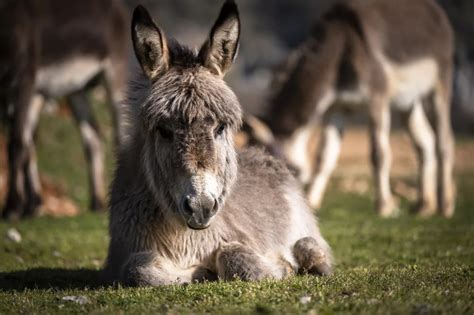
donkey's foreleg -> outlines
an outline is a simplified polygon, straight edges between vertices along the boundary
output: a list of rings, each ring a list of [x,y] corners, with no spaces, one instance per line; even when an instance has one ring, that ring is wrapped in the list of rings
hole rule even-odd
[[[417,101],[409,114],[407,121],[407,126],[413,142],[417,150],[418,157],[420,168],[418,185],[419,185],[419,198],[418,203],[414,212],[422,216],[428,216],[433,215],[436,211],[437,204],[436,189],[436,165],[435,142],[434,133],[424,111],[421,101]]]
[[[201,280],[205,277],[204,270],[198,267],[193,267],[184,269],[176,265],[165,258],[159,256],[155,253],[150,251],[136,253],[131,255],[123,267],[120,276],[120,282],[126,285],[135,286],[155,286],[190,283],[196,280]]]
[[[389,101],[382,98],[376,98],[370,108],[370,130],[372,150],[372,159],[376,188],[376,210],[379,215],[383,217],[388,217],[396,215],[397,208],[392,196],[390,185],[391,151],[389,139],[390,131],[390,112]]]
[[[26,180],[24,171],[28,161],[29,149],[33,142],[33,136],[38,115],[41,108],[40,103],[32,100],[32,82],[26,82],[13,91],[11,100],[14,104],[14,110],[10,128],[8,147],[8,163],[9,170],[7,199],[2,216],[6,219],[17,219],[24,214],[27,201]],[[27,185],[31,187],[34,185]]]
[[[446,217],[450,217],[454,214],[455,200],[455,185],[453,176],[454,158],[454,138],[451,126],[450,109],[452,76],[451,71],[445,70],[435,89],[433,98],[434,106],[434,127],[436,135],[436,144],[439,169],[438,174],[438,205],[440,213]]]
[[[331,254],[329,248],[326,244],[320,244],[315,238],[311,237],[306,237],[301,239],[296,242],[293,248],[293,254],[299,266],[299,273],[307,273],[317,275],[327,275],[331,273],[332,269],[332,261]]]
[[[343,132],[343,113],[328,113],[327,117],[325,118],[320,142],[320,146],[317,158],[317,162],[315,176],[312,184],[309,189],[308,196],[309,203],[312,208],[320,209],[322,199],[329,179],[336,166],[340,151]]]
[[[95,121],[91,107],[85,91],[79,91],[69,96],[69,102],[75,119],[78,125],[85,151],[89,170],[89,175],[91,195],[91,204],[90,208],[95,211],[103,210],[105,206],[105,196],[106,196],[104,180],[104,154],[98,125]]]
[[[25,182],[25,188],[27,196],[26,203],[23,215],[26,216],[34,216],[38,214],[39,208],[42,202],[41,192],[42,192],[41,184],[38,169],[36,151],[34,140],[34,136],[36,132],[41,111],[44,104],[44,98],[38,94],[32,99],[32,105],[30,106],[30,110],[24,132],[29,140],[27,147],[27,159],[24,166]]]
[[[216,266],[218,277],[223,280],[228,281],[238,279],[246,281],[260,280],[266,278],[271,278],[280,279],[286,276],[287,271],[283,265],[273,264],[258,254],[252,249],[237,242],[233,242],[224,245],[219,248],[216,255]]]

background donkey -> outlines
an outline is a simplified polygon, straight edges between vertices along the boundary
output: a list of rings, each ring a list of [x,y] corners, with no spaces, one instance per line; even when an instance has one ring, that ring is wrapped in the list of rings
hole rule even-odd
[[[130,90],[130,127],[125,144],[118,156],[118,166],[112,188],[110,211],[110,246],[105,272],[108,280],[140,285],[159,285],[220,277],[227,280],[237,277],[247,280],[254,280],[266,277],[282,278],[296,271],[305,271],[316,274],[327,274],[331,268],[330,248],[320,234],[311,211],[302,198],[296,182],[282,163],[256,150],[245,151],[237,157],[232,136],[241,124],[241,109],[236,97],[222,79],[230,67],[237,52],[240,33],[240,23],[237,8],[233,1],[226,1],[208,39],[197,53],[167,38],[153,22],[145,9],[139,6],[135,10],[132,23],[133,41],[137,57],[147,78],[141,78]]]
[[[124,85],[128,50],[126,36],[126,10],[120,2],[113,0],[91,0],[75,2],[67,2],[59,0],[8,0],[0,2],[0,86],[0,107],[4,112],[11,108],[10,129],[8,148],[9,171],[8,196],[3,214],[3,218],[16,218],[20,216],[35,215],[41,202],[41,188],[37,168],[33,138],[44,99],[66,96],[78,125],[85,149],[89,167],[91,191],[91,208],[96,211],[104,207],[105,193],[103,178],[103,151],[98,127],[93,116],[87,94],[89,87],[100,82],[105,85],[108,100],[113,110],[117,135],[117,143],[120,136],[120,114],[118,101],[121,97],[121,90]]]
[[[415,211],[422,215],[431,215],[438,209],[446,217],[452,216],[454,211],[453,154],[454,141],[450,124],[450,108],[453,62],[453,36],[451,27],[444,13],[433,0],[412,1],[369,0],[341,1],[328,11],[314,28],[311,36],[298,50],[294,51],[273,81],[274,93],[269,103],[268,114],[262,119],[267,123],[282,146],[282,153],[290,163],[300,171],[300,179],[305,183],[309,183],[309,198],[311,206],[319,208],[330,175],[335,168],[340,150],[345,112],[360,111],[364,106],[369,112],[373,162],[376,188],[376,210],[382,216],[392,216],[396,208],[393,200],[389,182],[391,155],[389,142],[390,114],[391,107],[404,113],[406,125],[418,153],[420,165],[419,188],[419,201]],[[316,122],[321,116],[323,121],[321,140],[315,168],[313,168],[314,150],[314,138]]]

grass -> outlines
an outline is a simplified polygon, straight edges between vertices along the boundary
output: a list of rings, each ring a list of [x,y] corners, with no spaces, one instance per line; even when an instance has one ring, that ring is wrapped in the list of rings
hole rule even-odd
[[[441,218],[421,219],[412,217],[404,212],[399,218],[386,220],[376,217],[372,211],[372,202],[368,196],[344,193],[331,189],[320,215],[320,223],[323,234],[332,246],[337,262],[335,273],[327,277],[300,276],[282,281],[211,283],[153,288],[111,288],[98,285],[99,270],[107,251],[107,215],[85,213],[73,218],[53,218],[45,217],[13,224],[0,223],[0,314],[11,313],[41,314],[48,313],[235,313],[423,313],[474,313],[474,223],[474,177],[466,173],[458,181],[459,194],[456,216],[449,221]],[[44,117],[40,131],[39,157],[41,170],[63,184],[66,190],[83,209],[87,204],[86,175],[78,136],[68,118],[58,119]],[[13,226],[24,237],[20,243],[14,243],[5,239],[6,231]],[[84,304],[63,300],[67,296],[84,296],[87,300]],[[302,303],[301,297],[311,297],[310,302]],[[105,129],[106,139],[111,133]],[[68,144],[67,150],[59,142]],[[59,154],[61,160],[52,159]],[[404,201],[402,205],[406,209],[408,204]]]

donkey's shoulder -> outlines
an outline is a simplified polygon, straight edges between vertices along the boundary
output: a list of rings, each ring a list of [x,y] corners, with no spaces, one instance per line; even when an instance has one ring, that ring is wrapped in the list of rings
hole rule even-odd
[[[285,182],[293,177],[284,162],[270,155],[260,148],[253,147],[245,149],[238,152],[239,168],[239,172],[243,175],[257,176],[270,178],[274,182]]]

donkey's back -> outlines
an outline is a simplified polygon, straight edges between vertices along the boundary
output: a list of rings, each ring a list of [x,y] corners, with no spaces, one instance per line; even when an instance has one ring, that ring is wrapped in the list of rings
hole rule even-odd
[[[404,63],[415,61],[420,58],[429,57],[439,59],[443,57],[451,58],[452,50],[452,45],[445,45],[453,39],[452,30],[446,15],[433,0],[418,0],[412,1],[408,0],[392,1],[368,0],[354,0],[341,3],[333,9],[333,13],[329,12],[328,16],[335,15],[340,11],[340,17],[349,21],[354,18],[354,26],[360,25],[360,35],[364,36],[373,51],[379,50],[393,62]],[[436,41],[432,38],[436,33]],[[347,12],[345,16],[343,11]]]
[[[108,72],[112,85],[116,81],[123,80],[128,45],[125,39],[127,32],[126,24],[124,22],[126,15],[122,6],[118,1],[105,0],[67,3],[61,1],[50,0],[37,2],[38,11],[34,13],[36,17],[39,37],[39,59],[38,72],[36,76],[38,91],[53,96],[59,96],[66,95],[83,87],[96,75],[101,72]],[[125,82],[119,82],[121,86]]]

